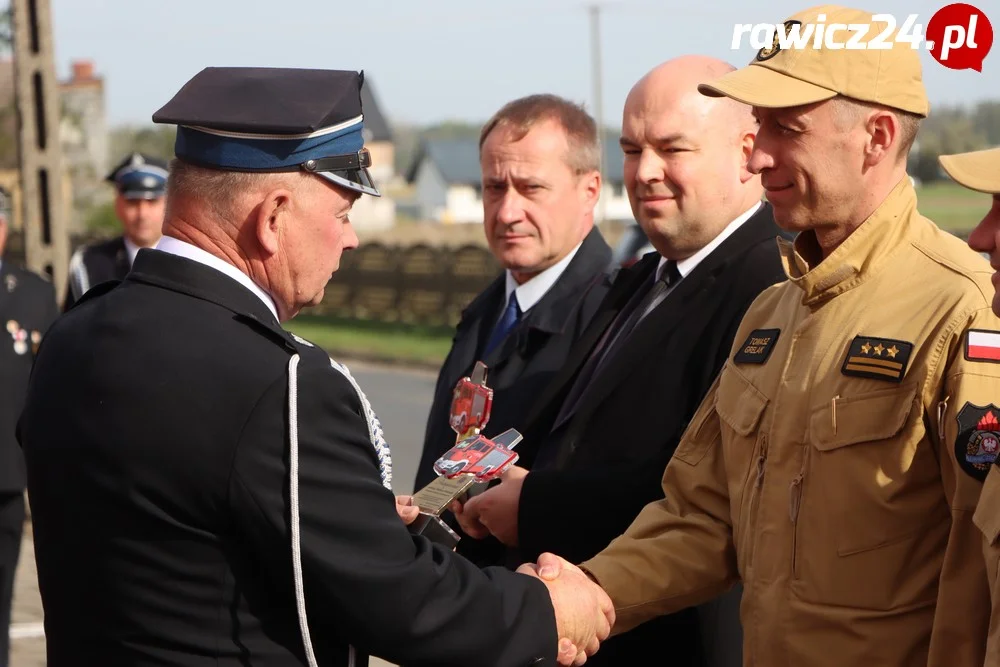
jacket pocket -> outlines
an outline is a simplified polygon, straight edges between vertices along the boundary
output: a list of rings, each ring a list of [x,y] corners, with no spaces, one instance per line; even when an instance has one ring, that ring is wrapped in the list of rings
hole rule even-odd
[[[716,408],[724,434],[722,441],[726,465],[734,543],[741,575],[746,577],[753,562],[757,514],[764,481],[768,449],[767,433],[762,424],[769,399],[736,366],[726,366],[721,377]]]
[[[832,398],[814,409],[810,417],[809,438],[816,452],[810,459],[808,477],[824,496],[823,507],[836,518],[833,526],[838,553],[843,556],[879,548],[899,541],[920,531],[940,502],[940,477],[935,455],[926,438],[915,386],[902,386]]]

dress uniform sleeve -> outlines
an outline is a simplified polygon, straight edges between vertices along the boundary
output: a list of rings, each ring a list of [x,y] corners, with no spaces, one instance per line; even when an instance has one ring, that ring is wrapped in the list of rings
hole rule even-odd
[[[986,474],[991,466],[983,457],[995,456],[1000,439],[1000,365],[984,357],[990,352],[978,350],[976,334],[999,328],[997,318],[987,308],[976,312],[957,327],[946,342],[941,365],[945,365],[942,388],[925,392],[938,400],[936,406],[928,411],[932,425],[932,437],[938,449],[943,488],[951,515],[951,523],[941,571],[928,665],[982,664],[990,605],[990,593],[983,554],[984,538],[973,519]]]
[[[607,592],[615,604],[617,618],[613,633],[620,634],[653,618],[708,601],[731,587],[739,579],[733,542],[727,481],[721,444],[721,428],[715,405],[719,381],[717,377],[691,422],[663,475],[662,485],[665,497],[646,506],[623,535],[613,541],[606,549],[581,565]]]
[[[361,651],[403,664],[461,664],[503,667],[520,667],[542,657],[555,665],[557,642],[554,614],[546,587],[536,579],[501,569],[480,570],[469,562],[419,536],[412,536],[397,516],[394,495],[382,485],[366,422],[355,389],[335,370],[302,364],[298,371],[298,421],[301,548],[305,597],[314,644],[326,633],[334,633]],[[285,377],[268,388],[246,423],[235,455],[229,488],[231,509],[237,530],[259,562],[259,577],[273,583],[276,598],[286,601],[294,615],[289,514],[287,392]]]

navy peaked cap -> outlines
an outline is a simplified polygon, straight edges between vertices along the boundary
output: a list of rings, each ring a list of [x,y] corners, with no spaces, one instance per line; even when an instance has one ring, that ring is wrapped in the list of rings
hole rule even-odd
[[[106,177],[106,181],[113,183],[119,192],[128,199],[157,199],[164,196],[168,177],[168,166],[165,161],[139,152],[133,152],[126,156]]]
[[[165,105],[153,115],[153,122],[179,125],[174,150],[178,158],[205,167],[236,171],[274,172],[303,170],[321,176],[339,186],[379,197],[379,192],[369,173],[370,155],[364,147],[361,94],[364,72],[285,68],[210,67],[198,73]]]

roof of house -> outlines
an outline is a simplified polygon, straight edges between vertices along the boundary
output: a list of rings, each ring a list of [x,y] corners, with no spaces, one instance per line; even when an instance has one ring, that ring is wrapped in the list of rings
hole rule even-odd
[[[366,76],[362,86],[361,96],[365,130],[372,134],[364,139],[373,142],[383,141],[392,142],[393,138],[390,126],[382,112],[374,93],[370,79]]]
[[[473,139],[451,139],[447,140],[429,140],[423,141],[406,175],[406,180],[412,183],[417,174],[417,170],[424,159],[430,159],[448,184],[461,185],[478,185],[481,181],[478,141]],[[603,151],[603,165],[605,181],[612,184],[622,183],[624,179],[623,162],[623,155],[617,141],[605,136]]]

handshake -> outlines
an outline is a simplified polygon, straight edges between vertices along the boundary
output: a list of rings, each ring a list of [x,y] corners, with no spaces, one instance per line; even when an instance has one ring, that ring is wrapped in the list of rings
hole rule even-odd
[[[601,641],[608,638],[615,621],[615,615],[613,603],[605,591],[579,568],[558,556],[546,553],[541,555],[536,564],[523,564],[516,570],[520,574],[537,578],[547,587],[555,614],[559,640],[558,661],[561,665],[583,665],[589,656],[597,652]],[[412,505],[412,498],[400,495],[397,499],[397,511],[404,523],[408,524],[415,520],[419,510]]]

